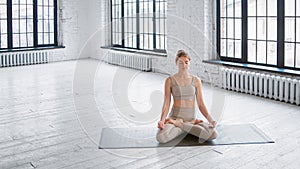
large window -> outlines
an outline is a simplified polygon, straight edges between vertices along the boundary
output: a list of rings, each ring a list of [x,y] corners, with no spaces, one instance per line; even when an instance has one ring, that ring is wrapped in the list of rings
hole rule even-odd
[[[57,46],[57,20],[56,7],[57,5],[56,0],[0,0],[0,28],[1,32],[0,49],[6,49],[27,48],[47,46]]]
[[[217,8],[218,10],[218,25],[217,38],[218,42],[217,47],[221,60],[244,63],[249,63],[274,67],[296,69],[300,69],[300,2],[296,0],[218,0]]]
[[[7,48],[7,39],[8,35],[7,30],[7,4],[6,0],[0,0],[0,49],[3,48]]]
[[[146,50],[152,51],[165,52],[166,46],[166,14],[167,0],[111,0],[111,15],[112,27],[111,31],[112,35],[112,46],[126,48]]]
[[[285,24],[285,32],[284,45],[285,51],[284,49],[285,55],[285,65],[291,67],[295,67],[300,68],[300,1],[298,0],[285,0],[285,14],[284,18]]]

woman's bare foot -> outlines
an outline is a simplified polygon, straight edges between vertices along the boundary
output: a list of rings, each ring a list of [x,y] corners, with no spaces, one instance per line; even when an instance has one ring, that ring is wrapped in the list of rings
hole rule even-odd
[[[167,118],[165,121],[165,123],[174,124],[175,122],[175,120],[170,118]]]
[[[183,119],[177,118],[175,121],[174,125],[177,127],[182,128],[183,128]]]
[[[203,120],[197,119],[195,119],[194,124],[198,124],[203,122]]]
[[[165,123],[173,124],[177,127],[182,128],[183,126],[183,119],[178,118],[176,119],[167,118],[165,121]]]

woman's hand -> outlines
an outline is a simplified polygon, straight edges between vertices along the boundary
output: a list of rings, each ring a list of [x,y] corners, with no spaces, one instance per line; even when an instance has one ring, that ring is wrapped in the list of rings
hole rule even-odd
[[[158,127],[159,129],[163,129],[165,124],[165,122],[161,120],[161,121],[158,122]]]
[[[210,129],[211,128],[215,128],[217,123],[216,121],[211,121],[209,124]]]

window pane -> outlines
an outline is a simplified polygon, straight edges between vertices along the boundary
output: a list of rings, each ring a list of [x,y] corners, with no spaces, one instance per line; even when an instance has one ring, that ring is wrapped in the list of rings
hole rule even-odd
[[[53,0],[49,0],[49,6],[54,6],[54,4]]]
[[[260,63],[264,63],[265,65],[266,61],[266,42],[264,41],[258,41],[257,44],[257,62]]]
[[[12,28],[13,26],[13,33],[19,33],[20,32],[19,25],[19,20],[13,20],[13,21],[12,24],[13,22]]]
[[[50,33],[50,38],[49,36],[50,40],[50,44],[54,44],[55,43],[54,40],[54,33]]]
[[[45,15],[44,14],[44,10],[43,6],[38,6],[38,19],[41,20],[43,19]]]
[[[20,4],[26,4],[27,2],[27,0],[19,0],[20,2]]]
[[[297,44],[296,49],[296,67],[299,68],[300,68],[300,44]]]
[[[121,33],[118,33],[117,39],[116,39],[118,43],[118,44],[122,44],[123,39],[124,40]]]
[[[44,33],[44,44],[49,44],[49,34],[48,33]]]
[[[34,45],[33,42],[33,37],[34,39],[33,33],[29,33],[27,34],[28,38],[28,46],[33,46]]]
[[[256,62],[256,41],[252,41],[250,39],[248,42],[248,61],[251,62]]]
[[[221,56],[227,56],[226,49],[227,44],[226,41],[227,43],[226,39],[221,39]]]
[[[248,16],[256,16],[256,0],[248,0]]]
[[[129,6],[128,3],[124,3],[124,17],[128,17],[129,15],[129,9],[128,11]]]
[[[267,54],[268,58],[267,63],[268,64],[276,65],[277,63],[277,43],[275,42],[268,42],[267,49],[268,49]]]
[[[226,19],[221,19],[221,38],[226,38],[227,37],[226,34]]]
[[[19,18],[19,17],[20,13],[19,15],[20,10],[19,12],[19,6],[17,5],[12,5],[12,18],[14,19]]]
[[[153,50],[153,35],[150,35],[149,37],[149,41],[150,45],[149,43],[149,49],[152,50]]]
[[[165,37],[164,36],[160,36],[159,40],[160,42],[158,43],[161,45],[156,47],[159,49],[165,49]]]
[[[44,38],[43,33],[38,33],[38,44],[44,44]]]
[[[27,5],[27,18],[33,19],[33,5]]]
[[[44,20],[44,32],[49,32],[49,21],[48,20]]]
[[[227,29],[227,38],[234,38],[234,24],[233,19],[227,19],[227,24],[228,22]]]
[[[44,30],[44,25],[42,24],[45,24],[41,21],[39,21],[38,24],[38,32],[43,32]]]
[[[54,22],[55,21],[51,20],[49,22],[49,32],[54,32]]]
[[[51,10],[52,8],[49,10],[49,18],[54,18],[54,10]]]
[[[248,19],[248,39],[256,39],[256,18],[250,17]]]
[[[49,5],[48,0],[44,0],[43,3],[43,5],[48,6]]]
[[[1,10],[0,14],[0,18],[7,18],[7,9],[6,5],[0,5],[0,12]]]
[[[20,47],[19,41],[20,43],[19,34],[13,34],[13,46],[17,48],[18,47]]]
[[[235,58],[237,58],[241,59],[241,40],[235,40]]]
[[[241,39],[241,27],[242,29],[241,23],[241,19],[235,19],[235,38],[237,39]]]
[[[295,25],[295,19],[293,18],[286,18],[285,21],[285,41],[290,42],[294,42],[295,40],[295,29],[294,31]]]
[[[294,67],[294,56],[295,58],[294,51],[294,45],[295,47],[294,43],[285,43],[285,66]]]
[[[296,7],[297,5],[296,10],[296,15],[299,16],[300,16],[300,2],[298,1],[296,1]]]
[[[150,48],[149,45],[150,41],[149,43],[149,35],[145,34],[144,35],[144,43],[143,41],[144,45],[144,49],[149,49]]]
[[[267,30],[268,36],[268,40],[273,40],[277,41],[277,18],[268,18],[268,32]]]
[[[242,16],[241,11],[242,13],[241,8],[241,1],[239,0],[235,0],[235,17],[241,17]]]
[[[136,38],[136,34],[133,34],[132,39],[132,46],[133,48],[137,48],[137,47],[136,43],[137,44]]]
[[[48,19],[49,15],[49,9],[46,5],[43,10],[44,10],[44,15],[42,16],[46,19]]]
[[[268,16],[277,16],[277,0],[268,0]]]
[[[19,4],[19,0],[12,0],[12,4]]]
[[[26,20],[23,19],[21,20],[20,21],[20,33],[25,33],[27,32],[26,28],[27,30],[26,25],[27,27]]]
[[[220,4],[221,8],[221,12],[219,13],[221,13],[221,17],[226,17],[226,2],[227,4],[226,0],[221,0],[221,6]]]
[[[287,0],[283,1],[285,2],[285,15],[288,16],[295,16],[295,0]]]
[[[26,34],[21,34],[20,36],[20,40],[21,42],[20,47],[27,47],[27,39]]]
[[[140,35],[140,48],[143,49],[144,49],[144,44],[145,46],[144,42],[145,38],[144,40],[144,34],[140,34],[139,37]]]
[[[234,16],[233,12],[234,8],[233,10],[234,5],[233,1],[235,0],[227,0],[227,17],[233,17]]]
[[[7,21],[5,20],[0,20],[0,24],[1,30],[0,28],[1,34],[6,34],[7,32]]]
[[[20,5],[20,9],[19,14],[20,12],[20,18],[25,19],[27,16],[27,10],[26,5]]]
[[[262,40],[266,39],[266,18],[258,18],[257,21],[257,32],[258,30],[257,35],[257,39],[261,39]]]
[[[45,0],[37,0],[39,5],[43,5],[44,1]]]
[[[297,29],[296,34],[296,41],[300,43],[300,18],[297,18],[297,26],[296,31]],[[299,3],[300,3],[300,2],[299,1]]]
[[[257,4],[258,2],[257,7],[257,16],[266,16],[266,7],[267,9],[266,4],[266,0],[257,0]]]
[[[234,57],[234,49],[235,51],[234,46],[234,41],[229,39],[227,41],[227,56],[230,57]]]
[[[0,48],[7,48],[8,47],[7,44],[7,34],[2,34],[1,37],[1,43]]]

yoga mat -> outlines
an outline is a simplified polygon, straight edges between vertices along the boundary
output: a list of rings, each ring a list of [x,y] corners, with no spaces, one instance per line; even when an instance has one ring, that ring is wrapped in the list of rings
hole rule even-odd
[[[144,127],[140,128],[103,128],[102,130],[99,147],[101,149],[112,149],[135,148],[149,148],[160,147],[183,146],[201,146],[205,145],[207,146],[222,145],[245,144],[254,144],[273,143],[275,142],[271,139],[258,128],[253,124],[237,124],[233,125],[218,125],[216,129],[218,133],[218,136],[215,140],[203,142],[196,137],[187,133],[185,133],[179,136],[172,141],[162,144],[156,141],[156,134],[158,130],[156,127],[149,128]]]

